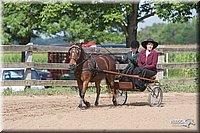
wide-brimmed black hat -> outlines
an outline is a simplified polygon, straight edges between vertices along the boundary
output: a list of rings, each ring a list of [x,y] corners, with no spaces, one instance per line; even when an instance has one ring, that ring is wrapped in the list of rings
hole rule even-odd
[[[152,39],[150,38],[148,39],[146,40],[148,41],[144,41],[141,43],[142,47],[146,49],[148,47],[146,46],[148,42],[154,43],[153,44],[153,49],[155,49],[158,45],[159,44]]]
[[[140,45],[138,41],[137,40],[133,40],[131,43],[131,48],[139,48],[139,44]]]

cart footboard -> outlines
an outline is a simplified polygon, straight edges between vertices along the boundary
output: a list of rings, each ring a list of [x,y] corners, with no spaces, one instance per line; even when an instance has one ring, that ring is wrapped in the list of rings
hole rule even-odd
[[[128,91],[133,91],[134,89],[134,84],[131,82],[115,82],[115,88],[119,90]]]

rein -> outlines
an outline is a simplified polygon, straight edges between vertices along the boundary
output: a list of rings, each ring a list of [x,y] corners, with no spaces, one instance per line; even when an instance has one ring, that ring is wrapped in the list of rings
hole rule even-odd
[[[100,44],[99,45],[103,47],[101,48],[104,48],[107,52],[115,57],[115,59],[116,59],[115,55],[108,50],[108,49],[104,47]]]
[[[82,64],[83,64],[89,59],[92,57],[92,54],[88,55],[90,56],[86,56],[88,57],[76,65],[76,67],[77,67]],[[96,63],[96,62],[95,61],[95,63]]]

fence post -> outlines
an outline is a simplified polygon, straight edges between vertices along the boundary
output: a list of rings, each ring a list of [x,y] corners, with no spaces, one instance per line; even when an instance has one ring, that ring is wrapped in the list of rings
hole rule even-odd
[[[166,64],[168,64],[168,57],[169,57],[168,53],[166,53]],[[168,78],[168,69],[166,69],[166,78]]]
[[[25,56],[25,62],[32,62],[32,54],[33,52],[31,47],[28,47],[30,48],[26,51]],[[26,66],[25,71],[25,80],[31,80],[31,68]],[[26,45],[32,46],[33,44],[34,43],[29,43]],[[30,87],[26,85],[26,87],[24,88]]]
[[[159,53],[160,55],[158,57],[158,64],[163,63],[164,63],[164,53]],[[164,70],[158,70],[157,75],[158,80],[159,79],[163,79],[164,75]]]

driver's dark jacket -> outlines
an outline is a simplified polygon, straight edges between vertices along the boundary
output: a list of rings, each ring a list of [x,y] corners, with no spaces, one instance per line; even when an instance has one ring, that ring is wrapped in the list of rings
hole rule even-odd
[[[124,63],[128,63],[127,68],[129,68],[136,67],[138,63],[139,54],[138,50],[137,52],[133,54],[133,57],[132,55],[132,51],[128,52],[124,57],[124,59],[122,59],[123,64]]]

